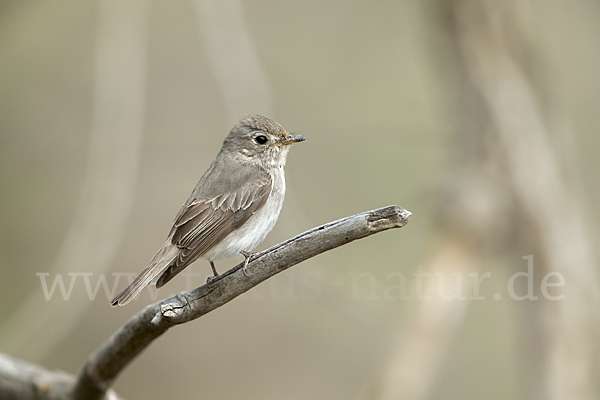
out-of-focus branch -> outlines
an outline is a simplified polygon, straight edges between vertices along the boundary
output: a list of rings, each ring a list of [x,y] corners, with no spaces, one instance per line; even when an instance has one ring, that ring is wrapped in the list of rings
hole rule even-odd
[[[74,376],[58,370],[49,370],[40,366],[28,363],[24,361],[16,359],[0,353],[0,399],[7,400],[68,400],[76,380]],[[103,400],[118,400],[120,399],[112,390],[108,390]]]
[[[52,274],[57,274],[78,271],[85,265],[86,271],[98,274],[109,268],[118,248],[133,202],[136,178],[139,165],[144,116],[146,80],[146,43],[145,22],[148,3],[142,0],[105,0],[98,3],[98,20],[92,125],[87,168],[78,205],[73,215],[71,224],[51,270]],[[29,298],[22,301],[9,320],[4,323],[0,336],[3,347],[33,360],[40,360],[69,332],[91,302],[46,302],[42,290],[37,290]]]
[[[564,299],[559,301],[540,301],[535,313],[541,314],[541,323],[528,326],[526,330],[538,330],[534,344],[540,348],[533,361],[538,371],[532,382],[534,398],[562,400],[580,400],[597,398],[596,389],[599,321],[597,311],[600,304],[596,286],[595,262],[582,207],[572,195],[573,191],[566,183],[550,138],[549,124],[542,110],[541,92],[527,72],[531,67],[520,51],[529,47],[526,39],[519,33],[516,12],[518,4],[514,1],[499,2],[466,0],[452,2],[459,53],[469,79],[487,111],[494,139],[499,146],[508,184],[524,223],[514,227],[534,245],[538,252],[535,263],[540,275],[559,273],[565,278]]]
[[[484,140],[481,135],[473,135],[474,129],[461,129],[455,142],[455,158],[448,171],[438,207],[438,218],[441,222],[439,239],[432,242],[429,260],[424,264],[422,273],[429,277],[424,288],[419,287],[420,281],[416,280],[410,289],[413,294],[421,292],[423,297],[417,295],[411,315],[401,332],[392,351],[387,365],[382,372],[366,390],[357,397],[362,400],[421,400],[429,398],[440,369],[454,341],[457,332],[461,327],[469,305],[468,297],[475,289],[470,274],[478,272],[476,266],[484,250],[500,232],[506,230],[507,210],[502,210],[500,205],[504,199],[502,188],[497,186],[498,181],[491,179],[494,169],[485,150]]]
[[[194,4],[198,20],[200,35],[208,61],[227,110],[229,122],[232,124],[239,119],[241,115],[256,113],[267,115],[272,115],[270,90],[267,76],[262,67],[254,41],[245,23],[241,0],[195,0]]]
[[[550,272],[563,274],[566,283],[562,291],[565,297],[559,301],[540,300],[521,303],[524,314],[519,341],[529,362],[527,379],[534,399],[583,400],[596,398],[598,314],[599,305],[593,256],[583,211],[562,176],[557,151],[552,147],[550,131],[539,81],[533,78],[535,47],[519,25],[517,14],[522,4],[514,1],[464,0],[440,0],[437,4],[448,25],[447,46],[458,67],[446,69],[442,72],[457,71],[452,77],[458,91],[453,97],[453,114],[458,116],[457,137],[453,142],[453,158],[440,202],[441,238],[426,272],[442,271],[447,276],[455,271],[463,272],[488,250],[503,250],[511,256],[520,251],[535,252],[535,277],[539,278]],[[402,335],[388,367],[370,392],[370,399],[389,399],[420,400],[428,397],[436,373],[464,312],[461,302],[438,302],[430,300],[416,308],[415,315]],[[436,317],[446,312],[449,318]],[[460,252],[450,251],[458,245]]]
[[[241,271],[242,263],[208,283],[194,290],[180,293],[173,297],[148,306],[132,318],[91,356],[81,372],[74,393],[73,400],[88,400],[99,399],[111,385],[122,369],[159,336],[173,326],[194,320],[232,300],[267,279],[311,257],[361,238],[392,228],[399,228],[407,224],[411,213],[396,206],[389,206],[348,217],[314,228],[254,256],[248,265],[249,277]]]
[[[455,337],[455,333],[460,327],[468,307],[465,297],[470,290],[469,273],[475,270],[473,253],[460,238],[446,238],[436,249],[436,253],[424,274],[441,279],[427,279],[423,288],[413,288],[413,295],[418,289],[418,296],[422,296],[415,305],[415,309],[404,333],[391,352],[390,362],[376,384],[362,398],[382,400],[410,400],[427,398],[447,352]],[[457,287],[463,290],[456,293]],[[455,279],[461,279],[460,285]],[[455,297],[450,299],[441,296]]]

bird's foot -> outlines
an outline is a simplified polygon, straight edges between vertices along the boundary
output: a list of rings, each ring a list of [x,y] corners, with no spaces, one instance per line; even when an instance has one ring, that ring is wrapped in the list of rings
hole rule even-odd
[[[245,261],[243,266],[242,269],[243,273],[248,277],[249,277],[249,275],[247,271],[247,267],[250,259],[255,253],[253,253],[242,250],[240,253],[241,254],[245,257]]]

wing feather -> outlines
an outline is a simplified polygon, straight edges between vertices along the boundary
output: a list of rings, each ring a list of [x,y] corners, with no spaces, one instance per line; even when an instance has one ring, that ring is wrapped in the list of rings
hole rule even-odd
[[[172,230],[171,243],[180,249],[178,255],[173,260],[156,283],[157,288],[161,287],[190,264],[206,253],[233,231],[241,227],[265,204],[271,192],[272,181],[269,175],[265,173],[258,178],[251,181],[236,190],[208,200],[196,200],[185,207],[180,212]]]

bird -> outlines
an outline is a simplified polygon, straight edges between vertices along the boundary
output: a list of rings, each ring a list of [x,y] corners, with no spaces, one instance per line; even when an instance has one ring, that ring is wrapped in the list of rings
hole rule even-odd
[[[189,265],[199,259],[209,260],[214,276],[219,276],[213,261],[242,254],[245,258],[243,272],[247,275],[248,261],[252,255],[251,251],[262,242],[275,225],[282,207],[286,189],[284,168],[291,145],[306,140],[306,136],[289,134],[279,123],[260,115],[246,115],[238,121],[225,138],[219,152],[199,181],[175,218],[167,239],[151,260],[148,265],[130,284],[110,302],[113,307],[126,305],[149,284],[155,282],[157,289],[163,286]]]

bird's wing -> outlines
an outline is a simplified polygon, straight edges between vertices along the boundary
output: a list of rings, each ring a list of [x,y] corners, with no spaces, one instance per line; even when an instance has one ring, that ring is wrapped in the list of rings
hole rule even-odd
[[[178,213],[168,239],[143,271],[135,278],[133,282],[113,299],[111,303],[113,306],[126,304],[130,301],[159,274],[164,270],[155,287],[160,288],[186,267],[204,254],[221,241],[230,233],[245,224],[266,202],[271,192],[272,182],[270,175],[265,172],[260,174],[237,189],[210,199],[197,199],[187,203]]]
[[[157,288],[161,287],[187,266],[206,253],[233,231],[245,224],[266,202],[270,194],[273,182],[267,173],[251,181],[234,191],[206,200],[194,200],[181,210],[174,223],[171,233],[171,243],[179,249],[178,253],[156,283]]]

